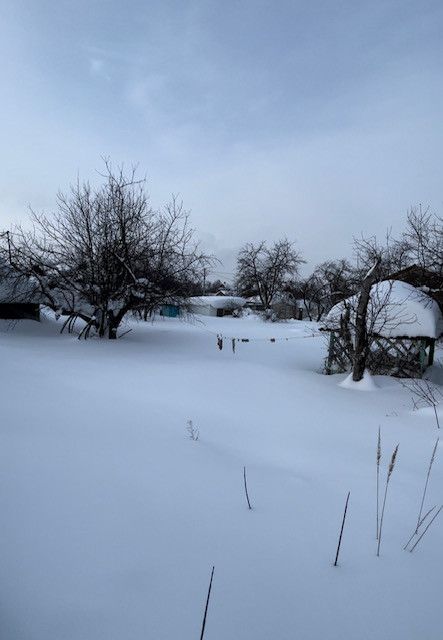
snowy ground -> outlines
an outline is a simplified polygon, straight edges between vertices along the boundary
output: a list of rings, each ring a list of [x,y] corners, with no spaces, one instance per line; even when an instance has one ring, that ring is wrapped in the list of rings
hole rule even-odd
[[[413,554],[401,550],[415,524],[428,462],[437,433],[430,411],[414,412],[407,392],[393,379],[377,379],[378,389],[362,392],[338,386],[343,377],[320,375],[324,354],[323,338],[303,338],[315,325],[295,321],[276,325],[252,319],[202,318],[190,325],[170,318],[139,325],[117,342],[91,340],[86,342],[58,333],[59,324],[19,322],[13,331],[0,330],[0,501],[0,637],[5,640],[198,640],[211,567],[216,566],[205,640],[409,640],[441,638],[442,520],[435,522]],[[383,481],[391,451],[399,441],[399,453],[389,490],[380,559],[375,555],[375,448],[379,424],[383,437]],[[439,448],[428,491],[428,506],[443,502],[443,451]],[[339,567],[332,567],[346,493],[351,493]],[[227,336],[263,339],[238,344],[234,355],[227,339],[221,352],[215,342],[218,331]],[[247,509],[243,487],[243,464],[247,467],[252,512]],[[185,424],[191,418],[201,433],[197,443],[188,438]],[[272,343],[264,338],[296,338]]]

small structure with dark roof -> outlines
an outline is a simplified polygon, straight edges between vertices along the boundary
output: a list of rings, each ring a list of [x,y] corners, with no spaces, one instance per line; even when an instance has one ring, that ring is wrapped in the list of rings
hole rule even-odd
[[[386,280],[373,285],[368,310],[367,328],[370,347],[367,363],[370,373],[389,375],[400,377],[420,377],[426,368],[433,363],[436,340],[443,334],[443,315],[436,300],[424,292],[403,281],[397,280]],[[330,333],[329,349],[325,369],[328,374],[348,371],[352,368],[354,339],[353,330],[358,296],[354,296],[335,305],[327,315],[322,330]]]
[[[0,265],[0,319],[10,319],[14,320],[23,319],[40,320],[40,307],[41,297],[35,285],[27,278],[17,273],[8,265],[4,263]]]

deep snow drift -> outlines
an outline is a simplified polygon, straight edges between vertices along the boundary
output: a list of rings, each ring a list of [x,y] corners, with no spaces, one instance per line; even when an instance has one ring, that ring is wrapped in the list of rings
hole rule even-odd
[[[171,318],[136,326],[120,341],[78,341],[74,336],[58,335],[59,325],[52,321],[18,323],[13,331],[4,323],[0,332],[1,455],[0,638],[7,640],[175,640],[198,639],[211,567],[216,566],[204,640],[382,640],[436,640],[441,637],[440,608],[443,516],[434,523],[413,554],[401,550],[415,525],[429,458],[438,434],[431,412],[413,412],[410,395],[393,379],[377,377],[374,389],[364,394],[338,386],[346,376],[321,376],[325,347],[322,337],[307,337],[316,325],[300,322],[265,324],[258,319],[202,318],[188,324]],[[379,424],[382,432],[382,483],[393,447],[400,442],[399,454],[389,488],[380,557],[376,558],[375,455]],[[427,507],[443,502],[443,452],[439,446],[428,489]],[[351,493],[338,568],[332,567],[346,494]],[[252,511],[248,511],[243,488],[243,465],[247,469]],[[199,441],[188,439],[187,420],[199,427]],[[216,333],[224,333],[223,350],[217,348]],[[237,343],[234,354],[230,337],[251,339]]]

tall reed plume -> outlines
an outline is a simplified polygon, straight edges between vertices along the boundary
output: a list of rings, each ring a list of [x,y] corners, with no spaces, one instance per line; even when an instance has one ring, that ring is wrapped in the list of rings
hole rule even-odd
[[[379,535],[379,475],[380,471],[381,449],[381,435],[380,428],[379,426],[378,433],[377,451],[376,458],[376,465],[377,469],[376,476],[376,538],[378,541]]]
[[[386,502],[387,495],[390,479],[394,469],[399,446],[397,445],[391,457],[391,460],[388,469],[386,481],[385,488],[383,503],[381,512],[380,523],[378,534],[377,556],[381,555],[380,554],[380,549],[384,517]]]

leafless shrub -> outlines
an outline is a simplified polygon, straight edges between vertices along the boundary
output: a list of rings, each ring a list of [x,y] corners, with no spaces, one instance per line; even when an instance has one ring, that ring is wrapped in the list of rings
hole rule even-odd
[[[415,379],[407,382],[402,382],[402,386],[410,392],[412,393],[412,397],[414,408],[415,409],[426,407],[432,407],[437,427],[440,428],[439,419],[437,409],[443,396],[443,392],[434,384],[430,381],[425,379]]]

